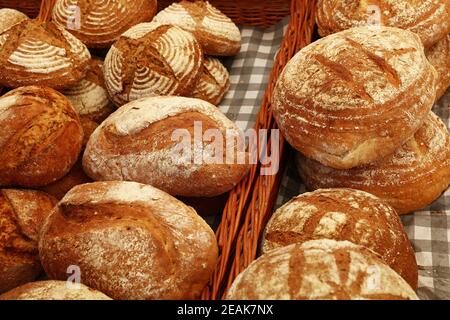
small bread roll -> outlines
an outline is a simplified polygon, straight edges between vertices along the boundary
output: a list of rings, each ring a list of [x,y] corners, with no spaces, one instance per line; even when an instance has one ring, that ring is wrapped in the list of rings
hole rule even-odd
[[[53,197],[42,192],[28,190],[0,189],[0,293],[4,292],[35,279],[40,273],[42,269],[39,261],[38,248],[38,237],[43,221],[50,213],[57,202]]]
[[[441,40],[428,50],[426,51],[426,55],[431,64],[432,64],[438,73],[437,86],[436,100],[439,100],[446,92],[450,85],[450,35],[448,35]]]
[[[41,281],[29,283],[16,288],[0,296],[0,300],[113,300],[101,292],[92,289],[82,284],[69,284],[65,281],[59,281],[50,280],[46,281]]]
[[[79,39],[90,48],[106,48],[111,46],[119,37],[124,32],[136,24],[143,22],[151,21],[157,10],[157,0],[123,0],[119,1],[113,0],[57,0],[53,8],[52,14],[52,18],[55,23],[66,29]],[[71,8],[75,5],[79,8],[78,12]],[[78,17],[79,21],[75,21]]]
[[[83,133],[79,119],[69,100],[57,91],[46,87],[29,86],[12,90],[0,98],[0,147],[2,151],[0,155],[0,185],[16,185],[29,187],[46,185],[61,178],[68,172],[75,162],[81,149]]]
[[[248,156],[243,147],[239,148],[238,139],[240,132],[236,125],[210,103],[199,99],[179,97],[164,97],[160,96],[140,99],[122,106],[102,123],[91,136],[83,156],[83,169],[93,180],[120,180],[135,181],[152,185],[173,195],[192,197],[211,197],[230,191],[249,171]],[[207,137],[214,130],[220,137]]]
[[[63,280],[67,278],[66,269],[72,265],[79,266],[83,283],[106,294],[114,299],[194,299],[199,297],[216,264],[218,249],[214,233],[202,218],[191,208],[164,192],[150,186],[132,182],[96,182],[75,187],[66,194],[44,224],[39,243],[39,249],[42,265],[50,278]]]
[[[418,298],[414,292],[404,279],[383,262],[375,253],[366,248],[347,241],[338,241],[326,239],[309,241],[299,244],[294,244],[271,251],[256,260],[236,278],[226,296],[228,300],[367,300],[417,300]]]
[[[155,16],[154,21],[163,24],[167,24],[176,25],[190,32],[192,32],[200,43],[205,53],[214,56],[230,56],[235,55],[239,52],[241,44],[241,36],[238,28],[233,21],[213,6],[207,1],[188,1],[184,0],[178,3],[176,2],[160,12]]]
[[[418,281],[418,269],[413,248],[403,228],[402,222],[394,209],[376,197],[368,193],[351,189],[321,189],[314,192],[302,194],[288,202],[274,213],[266,227],[262,242],[262,253],[295,243],[302,243],[312,240],[327,238],[339,241],[346,240],[356,244],[364,246],[378,254],[382,260],[407,281],[413,289],[417,289]]]
[[[103,67],[106,86],[112,101],[118,106],[143,97],[159,95],[173,95],[190,96],[201,74],[203,62],[203,52],[193,34],[175,26],[159,24],[155,22],[138,24],[124,33],[108,52]]]
[[[363,27],[351,29],[334,34],[313,43],[303,49],[292,58],[285,68],[277,82],[273,97],[274,116],[284,136],[291,145],[306,156],[328,166],[338,169],[348,169],[373,162],[391,154],[410,138],[422,124],[432,107],[435,99],[436,72],[426,58],[418,36],[408,31],[386,27]]]
[[[304,183],[311,191],[320,188],[336,188],[343,187],[363,190],[377,196],[392,206],[400,214],[406,214],[423,208],[434,201],[448,188],[450,181],[450,137],[446,125],[431,111],[424,125],[416,132],[414,136],[391,156],[372,164],[348,170],[338,170],[324,166],[317,162],[298,155],[297,160],[297,167]]]
[[[450,32],[450,2],[447,0],[376,0],[319,0],[317,4],[317,10],[316,19],[319,29],[319,35],[324,36],[350,28],[366,25],[380,25],[400,28],[409,30],[419,35],[426,48],[429,47],[441,39]]]

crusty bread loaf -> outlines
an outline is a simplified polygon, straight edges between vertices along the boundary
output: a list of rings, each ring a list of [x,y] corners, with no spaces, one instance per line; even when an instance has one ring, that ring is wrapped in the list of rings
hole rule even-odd
[[[382,25],[387,26],[396,27],[409,30],[418,34],[426,47],[431,46],[450,32],[450,2],[446,0],[351,0],[344,1],[339,0],[318,0],[316,19],[319,29],[319,34],[323,36],[354,27],[370,24]]]
[[[188,31],[193,33],[201,45],[206,54],[220,56],[232,56],[239,52],[241,44],[241,36],[238,27],[225,15],[213,6],[207,1],[198,0],[194,1],[188,1],[184,0],[178,3],[176,2],[160,12],[155,16],[154,21],[163,24],[169,24],[176,25]]]
[[[202,73],[197,83],[191,96],[197,98],[207,101],[215,105],[219,104],[229,89],[230,85],[229,74],[227,70],[223,65],[217,58],[209,57],[205,57],[203,65]]]
[[[432,64],[438,73],[437,86],[436,100],[440,99],[446,92],[450,85],[450,35],[448,35],[426,51],[426,55],[431,64]]]
[[[0,189],[0,293],[4,292],[35,279],[40,273],[42,269],[39,261],[38,248],[38,236],[41,227],[44,220],[56,204],[56,199],[42,192],[28,190]]]
[[[123,0],[119,1],[113,0],[57,0],[53,8],[52,14],[52,18],[55,23],[65,28],[89,47],[94,48],[105,48],[111,46],[113,42],[117,40],[121,34],[136,24],[143,22],[151,21],[157,10],[157,0]],[[71,7],[77,5],[80,11],[76,13]],[[74,19],[79,14],[79,26]]]
[[[75,284],[71,284],[71,286],[65,281],[46,280],[48,281],[41,281],[29,283],[16,288],[0,296],[0,300],[110,300],[112,299],[100,292],[90,288],[82,284],[77,284],[78,287],[74,288]]]
[[[48,184],[64,176],[76,161],[81,148],[83,133],[79,118],[67,98],[58,92],[50,88],[33,86],[28,86],[15,89],[2,96],[0,100],[0,147],[2,151],[0,155],[0,185],[40,186]]]
[[[302,194],[294,198],[276,211],[266,226],[262,242],[261,252],[266,253],[272,250],[295,243],[303,243],[311,240],[322,239],[331,239],[339,241],[345,240],[369,248],[380,256],[384,262],[405,279],[413,289],[417,289],[418,283],[418,270],[414,251],[404,230],[401,220],[393,208],[376,197],[366,192],[350,189],[321,189],[314,192]]]
[[[138,24],[125,32],[111,48],[106,56],[103,68],[106,86],[112,101],[118,106],[143,97],[155,95],[177,95],[188,96],[194,88],[201,74],[203,59],[202,49],[193,34],[178,27],[151,22]]]
[[[235,138],[241,133],[236,125],[211,104],[205,101],[193,98],[160,96],[145,98],[131,102],[121,107],[103,122],[91,136],[83,156],[83,166],[86,173],[95,180],[124,180],[135,181],[152,185],[173,195],[196,197],[211,197],[229,191],[247,174],[249,168],[246,151],[239,148]],[[208,141],[203,136],[209,129],[215,129],[223,141],[227,134],[231,137],[220,146],[218,141]],[[177,138],[177,132],[183,135]],[[202,136],[195,136],[198,131]],[[189,135],[186,142],[185,135]]]
[[[399,214],[404,214],[421,209],[434,201],[448,188],[450,181],[450,137],[446,127],[437,116],[431,112],[423,126],[416,132],[414,136],[391,156],[372,164],[348,170],[338,170],[324,166],[317,162],[298,155],[297,164],[301,178],[309,189],[344,187],[364,190],[377,196],[394,207]]]
[[[347,241],[337,241],[326,239],[309,241],[301,244],[294,244],[271,251],[256,260],[236,278],[228,292],[227,299],[236,300],[351,300],[369,299],[384,300],[410,299],[414,300],[419,299],[406,281],[388,266],[374,253],[365,247],[359,246]]]
[[[272,99],[275,118],[284,136],[291,145],[306,156],[320,162],[325,165],[339,169],[347,169],[372,162],[391,154],[415,133],[422,124],[431,109],[435,99],[436,72],[426,58],[418,36],[408,31],[386,27],[363,27],[351,29],[334,34],[315,42],[301,50],[287,65],[278,80]]]
[[[78,82],[84,77],[90,58],[90,54],[85,45],[64,29],[51,22],[40,22],[36,20],[25,19],[2,32],[0,24],[0,64],[2,68],[0,75],[0,84],[10,87],[16,87],[30,85],[40,85],[60,89],[68,87]]]
[[[209,278],[215,266],[218,253],[214,232],[194,210],[164,192],[150,186],[132,182],[115,182],[98,182],[75,187],[62,199],[44,224],[39,243],[39,251],[42,264],[49,277],[55,279],[66,279],[66,269],[71,265],[79,266],[83,283],[106,294],[115,299],[189,299],[198,298]]]
[[[9,30],[9,29],[25,20],[29,19],[25,14],[17,10],[13,9],[6,8],[2,8],[1,10],[0,8],[0,35]],[[2,36],[0,37],[0,44],[3,40]]]

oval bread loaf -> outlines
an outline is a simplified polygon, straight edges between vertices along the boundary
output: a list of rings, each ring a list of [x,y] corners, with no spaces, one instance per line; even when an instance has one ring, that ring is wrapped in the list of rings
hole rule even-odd
[[[450,35],[448,35],[426,51],[426,55],[428,59],[433,66],[436,70],[438,75],[437,83],[437,87],[436,100],[440,99],[446,92],[450,85]]]

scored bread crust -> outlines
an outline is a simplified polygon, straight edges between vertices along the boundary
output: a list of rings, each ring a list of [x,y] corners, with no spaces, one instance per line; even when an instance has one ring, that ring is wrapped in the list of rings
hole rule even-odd
[[[345,1],[339,0],[319,0],[317,5],[316,20],[318,25],[319,35],[324,36],[354,27],[366,25],[375,18],[377,24],[405,29],[413,32],[419,35],[425,47],[430,47],[441,39],[450,32],[450,2],[447,0],[352,0]]]
[[[436,70],[438,75],[437,86],[436,100],[440,99],[446,92],[450,85],[450,35],[448,35],[426,51],[427,58]]]
[[[66,29],[79,39],[90,48],[109,48],[120,36],[120,35],[136,24],[151,21],[155,14],[157,9],[157,0],[124,0],[120,1],[108,0],[57,0],[53,8],[52,15],[52,20],[57,24]],[[79,10],[80,25],[69,28],[70,23],[73,23],[74,12],[71,6],[77,6]]]
[[[325,165],[339,169],[347,169],[369,163],[391,154],[415,133],[422,124],[431,109],[435,99],[436,72],[426,58],[418,36],[408,31],[386,27],[362,27],[348,30],[326,37],[306,47],[294,56],[284,69],[277,83],[272,100],[275,118],[284,136],[293,147],[308,157],[320,162]]]
[[[388,265],[405,279],[413,289],[417,289],[418,283],[418,270],[414,251],[398,215],[394,209],[376,197],[363,191],[335,188],[337,189],[322,189],[312,192],[299,195],[291,200],[274,212],[265,229],[262,241],[261,252],[263,254],[275,249],[295,243],[303,243],[307,241],[326,238],[341,241],[346,240],[356,244],[364,246],[378,254],[383,260]]]
[[[414,136],[392,155],[376,163],[348,170],[338,170],[324,166],[317,162],[298,155],[296,162],[301,177],[308,189],[313,190],[320,188],[332,188],[341,187],[359,189],[374,194],[394,207],[399,214],[406,214],[423,208],[434,201],[448,188],[450,181],[450,137],[446,125],[431,111],[423,126],[416,132]]]
[[[87,285],[102,292],[115,299],[194,299],[199,297],[216,264],[218,249],[214,233],[202,218],[191,208],[164,192],[150,186],[132,182],[110,181],[112,182],[98,182],[77,186],[68,192],[45,222],[39,241],[39,251],[42,264],[47,274],[53,279],[67,279],[67,266],[75,265],[80,268],[82,282]]]
[[[226,300],[347,300],[353,299],[398,300],[418,300],[417,296],[404,279],[388,266],[372,251],[366,248],[347,241],[338,241],[326,239],[308,241],[301,244],[294,244],[271,251],[252,262],[248,268],[239,274],[228,291]]]
[[[10,29],[14,26],[20,23],[25,20],[29,19],[25,14],[17,10],[13,9],[6,8],[2,8],[1,10],[0,8],[0,34],[2,34]],[[3,39],[4,38],[0,37],[0,44]]]

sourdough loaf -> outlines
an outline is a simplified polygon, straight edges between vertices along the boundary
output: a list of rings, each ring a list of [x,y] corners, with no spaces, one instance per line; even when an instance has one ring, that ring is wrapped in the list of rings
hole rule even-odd
[[[438,73],[437,86],[436,100],[440,99],[446,92],[450,85],[450,35],[449,34],[425,52],[428,59]]]

